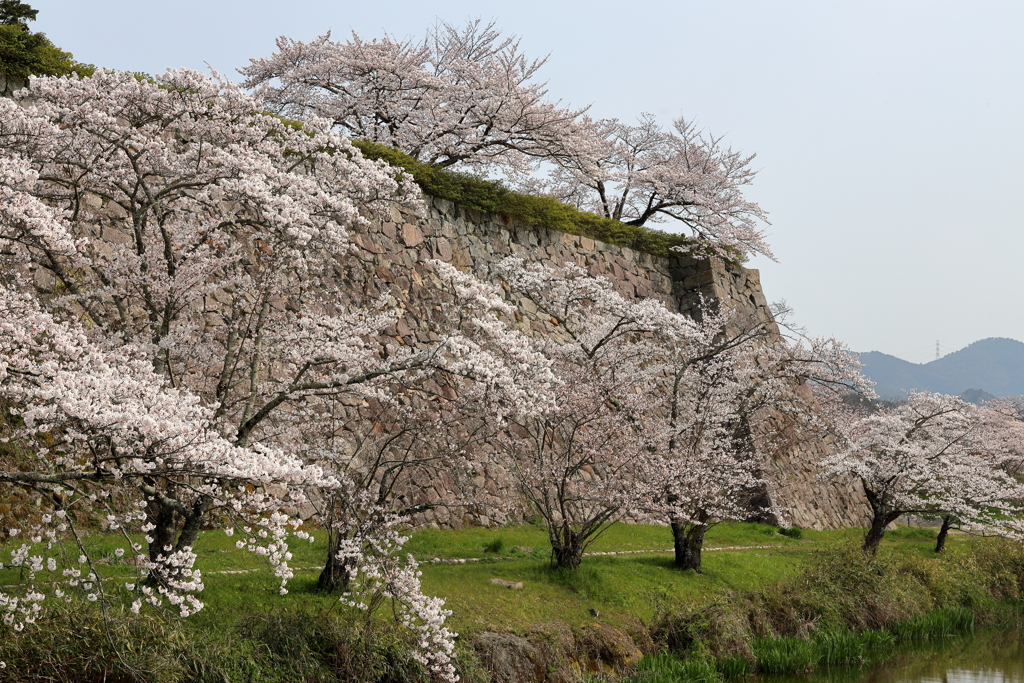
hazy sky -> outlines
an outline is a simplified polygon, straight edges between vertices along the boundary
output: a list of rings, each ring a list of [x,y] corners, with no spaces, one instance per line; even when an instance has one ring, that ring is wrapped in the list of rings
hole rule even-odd
[[[28,0],[41,14],[33,26],[84,63],[153,73],[181,66],[232,73],[253,57],[269,56],[279,34],[306,41],[330,29],[338,39],[354,30],[364,37],[418,37],[437,20],[460,23],[472,18],[495,19],[507,33],[520,34],[526,55],[551,55],[542,72],[553,96],[575,106],[592,104],[592,115],[630,120],[642,112],[654,113],[666,124],[682,113],[756,158],[759,175],[748,194],[770,212],[770,243],[780,263],[757,259],[768,300],[786,299],[811,334],[837,336],[857,351],[880,350],[918,363],[933,359],[937,339],[944,354],[984,337],[999,336],[1024,340],[1021,263],[1024,247],[1021,212],[1024,198],[1024,4],[1018,0],[960,2],[889,0],[822,1],[664,1],[511,2],[379,0],[373,2],[180,0],[170,3],[141,0]]]

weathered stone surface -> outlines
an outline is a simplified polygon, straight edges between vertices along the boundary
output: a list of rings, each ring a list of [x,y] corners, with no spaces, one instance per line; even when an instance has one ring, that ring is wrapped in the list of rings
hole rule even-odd
[[[401,237],[402,242],[408,247],[416,247],[424,241],[424,236],[422,231],[414,224],[410,223],[406,223],[402,226]]]
[[[721,302],[741,315],[775,323],[761,287],[759,273],[715,258],[701,260],[683,256],[663,258],[541,228],[510,223],[505,217],[494,217],[427,196],[427,214],[423,218],[395,210],[390,220],[370,227],[358,244],[366,249],[374,266],[369,277],[376,285],[366,290],[369,297],[374,290],[391,291],[398,305],[408,311],[400,330],[398,326],[391,332],[405,343],[415,343],[419,337],[410,332],[429,328],[428,321],[413,313],[419,300],[429,295],[435,281],[423,261],[428,257],[447,261],[488,281],[497,278],[496,263],[508,254],[556,265],[574,261],[596,275],[608,277],[620,293],[628,297],[654,298],[683,313],[696,312],[702,299]],[[861,487],[851,480],[820,482],[813,464],[830,449],[817,435],[801,431],[794,425],[783,425],[791,436],[782,448],[769,452],[768,495],[773,503],[789,511],[790,522],[809,528],[832,528],[857,525],[865,520],[868,511]],[[462,516],[434,511],[424,513],[418,523],[449,526],[458,523],[503,523],[507,518],[505,511],[479,510]],[[507,496],[507,484],[500,468],[492,467],[477,477],[477,485],[499,500]],[[531,322],[531,328],[542,333],[559,334],[549,320]],[[536,313],[528,301],[514,301],[526,317]]]
[[[11,97],[13,93],[27,86],[27,80],[19,77],[0,74],[0,96],[7,97]]]

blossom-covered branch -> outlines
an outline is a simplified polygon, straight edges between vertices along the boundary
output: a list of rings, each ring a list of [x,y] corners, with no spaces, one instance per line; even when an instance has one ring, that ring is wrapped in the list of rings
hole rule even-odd
[[[577,134],[572,124],[582,111],[567,110],[545,100],[545,84],[533,80],[546,59],[530,59],[521,54],[516,37],[503,37],[493,24],[476,20],[461,28],[443,22],[429,30],[423,41],[399,40],[391,36],[367,42],[354,33],[348,42],[333,41],[329,32],[308,43],[282,37],[277,40],[278,51],[269,58],[254,60],[240,72],[247,77],[245,87],[259,87],[267,102],[284,115],[305,119],[309,114],[330,119],[344,134],[393,146],[428,164],[443,167],[457,164],[478,171],[497,167],[514,175],[529,169],[534,159],[563,156],[567,139]]]

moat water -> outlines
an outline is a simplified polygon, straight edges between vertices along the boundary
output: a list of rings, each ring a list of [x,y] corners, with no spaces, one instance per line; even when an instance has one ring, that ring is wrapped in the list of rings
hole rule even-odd
[[[820,670],[810,675],[796,676],[766,676],[761,678],[762,683],[1024,683],[1024,631],[982,633],[970,638],[956,639],[902,653],[883,663],[857,668],[844,667]]]

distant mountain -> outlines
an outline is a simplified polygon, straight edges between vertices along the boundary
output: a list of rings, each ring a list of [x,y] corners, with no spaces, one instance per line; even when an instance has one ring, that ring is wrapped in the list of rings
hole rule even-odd
[[[963,349],[926,364],[916,364],[876,351],[860,354],[860,361],[865,365],[863,373],[877,383],[875,390],[881,398],[900,397],[905,390],[916,389],[956,395],[973,390],[977,392],[967,399],[982,397],[986,393],[998,397],[1024,395],[1024,343],[1006,338],[989,338],[972,343]]]
[[[971,388],[959,394],[960,398],[969,403],[980,404],[995,399],[997,397],[982,390]]]

